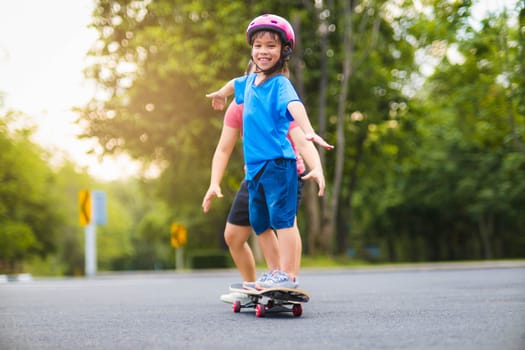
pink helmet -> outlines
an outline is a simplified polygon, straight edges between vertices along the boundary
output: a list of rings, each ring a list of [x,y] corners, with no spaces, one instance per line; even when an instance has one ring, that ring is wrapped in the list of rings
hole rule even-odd
[[[262,30],[269,30],[277,32],[280,36],[284,44],[289,44],[293,50],[295,43],[295,35],[292,27],[290,23],[285,19],[279,16],[271,14],[264,14],[252,20],[248,26],[246,32],[246,37],[248,44],[252,45],[252,35],[256,32]]]

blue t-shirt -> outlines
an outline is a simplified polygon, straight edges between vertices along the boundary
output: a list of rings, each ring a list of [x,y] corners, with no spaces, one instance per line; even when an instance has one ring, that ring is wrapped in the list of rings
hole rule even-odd
[[[289,103],[300,100],[290,80],[283,75],[276,75],[267,80],[260,85],[256,86],[255,81],[257,74],[253,73],[234,80],[235,99],[238,104],[244,103],[243,118],[243,127],[244,133],[243,146],[246,169],[246,179],[251,181],[268,160],[284,158],[295,160],[296,156],[290,142],[287,138],[290,123],[293,119],[287,108]]]

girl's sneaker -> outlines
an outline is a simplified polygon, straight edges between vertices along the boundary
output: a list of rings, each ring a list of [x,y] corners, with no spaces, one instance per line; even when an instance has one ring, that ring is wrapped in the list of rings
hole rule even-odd
[[[277,288],[298,288],[298,283],[291,281],[288,275],[284,272],[279,270],[274,270],[271,275],[265,282],[261,283],[257,286],[258,289]]]

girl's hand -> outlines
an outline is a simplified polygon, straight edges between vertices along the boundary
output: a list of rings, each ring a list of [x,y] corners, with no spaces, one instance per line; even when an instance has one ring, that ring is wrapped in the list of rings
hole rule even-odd
[[[212,108],[216,110],[222,110],[225,108],[227,100],[226,96],[225,96],[219,91],[215,91],[217,92],[210,93],[206,95],[207,98],[211,98],[212,100]]]
[[[223,196],[220,187],[216,185],[211,185],[206,193],[202,203],[202,207],[205,214],[206,213],[210,210],[212,200],[216,197],[218,198],[222,198]]]
[[[320,197],[324,195],[325,187],[325,180],[324,175],[322,169],[313,168],[309,173],[302,177],[300,178],[304,181],[311,179],[312,179],[317,183],[319,188],[318,195]]]
[[[334,146],[329,144],[320,136],[314,133],[308,133],[310,134],[305,134],[306,140],[315,142],[316,143],[322,147],[328,150],[330,150],[334,149]]]

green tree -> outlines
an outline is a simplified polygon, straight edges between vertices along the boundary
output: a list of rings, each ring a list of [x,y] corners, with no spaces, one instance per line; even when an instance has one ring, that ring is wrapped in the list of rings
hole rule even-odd
[[[203,96],[243,70],[249,53],[243,33],[249,19],[264,12],[274,12],[289,18],[297,30],[298,44],[291,62],[292,77],[319,132],[338,146],[335,152],[322,153],[329,187],[320,206],[317,197],[306,198],[309,222],[300,218],[302,228],[309,225],[306,250],[312,253],[345,253],[350,246],[357,248],[380,243],[391,260],[415,260],[504,255],[507,248],[488,249],[494,245],[506,246],[517,238],[508,233],[524,226],[515,216],[516,210],[500,203],[504,195],[521,209],[521,189],[508,185],[509,174],[520,174],[523,126],[523,7],[517,7],[518,25],[496,15],[486,21],[482,30],[474,29],[470,12],[473,1],[424,0],[415,5],[414,1],[295,1],[237,2],[199,0],[190,2],[161,0],[153,2],[100,0],[95,8],[93,23],[101,37],[90,55],[92,62],[85,75],[96,80],[100,89],[99,96],[81,109],[81,121],[87,126],[85,137],[97,138],[105,153],[127,152],[136,159],[155,164],[162,171],[158,179],[149,182],[147,198],[157,198],[167,202],[169,214],[143,212],[143,225],[161,235],[161,226],[172,221],[185,221],[191,236],[188,247],[216,247],[221,241],[225,215],[230,200],[222,200],[207,217],[200,214],[200,202],[208,181],[211,154],[218,138],[222,119]],[[240,154],[232,162],[224,180],[223,192],[233,195],[243,174]],[[454,50],[464,54],[465,63],[449,62],[449,56]],[[490,174],[490,182],[482,183],[479,174]],[[142,229],[134,233],[141,240],[147,236]],[[491,172],[491,166],[506,170]]]
[[[15,128],[15,121],[22,115],[14,112],[9,112],[0,118],[0,174],[0,270],[8,272],[20,271],[22,262],[32,256],[45,256],[57,250],[56,240],[62,220],[56,206],[50,205],[51,201],[49,188],[53,186],[53,173],[45,161],[46,155],[44,151],[30,140],[32,129],[22,128]]]
[[[520,89],[516,73],[522,64],[518,57],[521,49],[512,44],[520,29],[509,25],[507,13],[492,16],[482,22],[480,31],[470,26],[463,27],[464,35],[458,42],[458,49],[464,58],[451,62],[444,56],[427,82],[411,102],[409,113],[402,119],[397,133],[386,133],[395,143],[381,151],[392,151],[396,162],[384,177],[372,177],[379,181],[363,186],[359,200],[369,206],[371,213],[360,211],[365,240],[385,240],[385,248],[391,260],[438,260],[518,257],[523,249],[523,220],[518,218],[523,204],[523,154],[520,149],[522,141],[514,131],[523,128],[524,118],[516,109],[518,96],[512,91]],[[501,40],[502,36],[507,36],[508,40]]]
[[[200,228],[199,233],[210,239],[202,239],[203,243],[216,247],[217,227],[223,227],[224,216],[208,215],[205,220],[201,213],[200,203],[208,182],[211,159],[222,122],[222,115],[213,111],[204,95],[233,77],[241,74],[249,58],[249,49],[245,41],[244,31],[250,19],[266,10],[284,13],[294,6],[294,2],[262,4],[258,1],[247,7],[243,2],[215,1],[159,1],[151,2],[102,0],[97,2],[93,17],[93,25],[100,34],[99,41],[90,54],[94,63],[86,71],[86,76],[96,81],[104,98],[94,99],[81,109],[81,118],[86,124],[85,137],[95,137],[106,153],[126,152],[147,164],[151,163],[159,167],[162,173],[157,183],[158,197],[168,203],[174,216]],[[227,174],[224,180],[224,193],[234,193],[243,174],[239,148],[239,157],[232,157],[230,169],[238,169]],[[224,214],[228,201],[217,205],[217,212]]]
[[[326,253],[336,252],[343,253],[347,250],[351,234],[354,196],[358,188],[365,160],[369,157],[374,157],[374,147],[380,147],[382,142],[374,130],[395,124],[410,98],[411,85],[418,74],[417,54],[432,46],[437,37],[443,40],[453,38],[454,30],[467,18],[470,2],[451,4],[446,1],[424,1],[425,8],[418,8],[410,1],[391,2],[375,1],[319,1],[318,12],[320,21],[311,36],[314,40],[304,44],[313,52],[317,52],[317,34],[322,37],[318,42],[324,43],[328,36],[329,44],[324,46],[320,55],[311,55],[313,63],[320,59],[325,72],[323,77],[317,77],[318,71],[314,69],[311,74],[314,79],[307,78],[307,90],[317,91],[316,86],[321,82],[319,105],[319,128],[334,136],[337,151],[326,154],[327,175],[334,180],[328,182],[331,186],[324,199],[322,225],[310,232],[319,236],[315,239],[309,239]],[[436,25],[435,16],[448,18],[442,25]],[[375,134],[373,141],[369,141],[371,131]],[[323,56],[332,57],[327,63]]]

